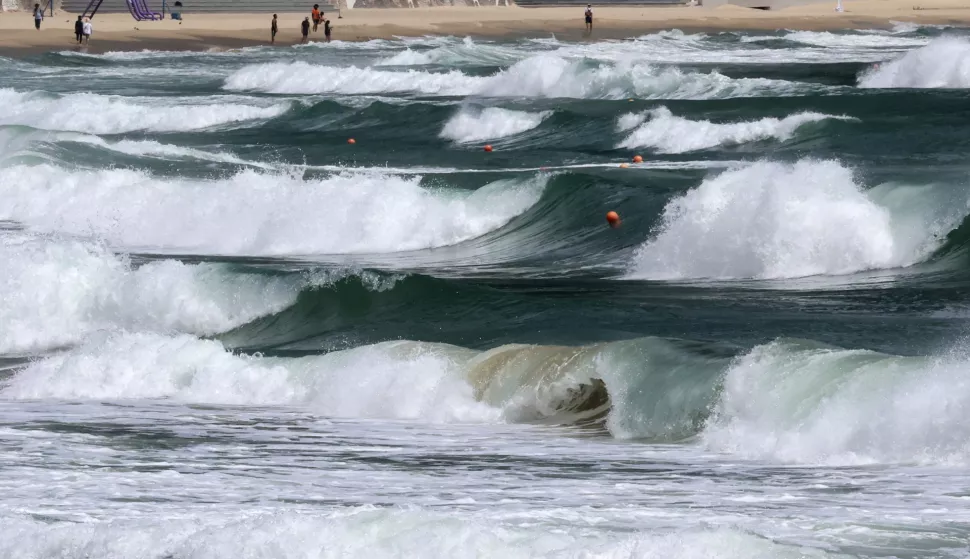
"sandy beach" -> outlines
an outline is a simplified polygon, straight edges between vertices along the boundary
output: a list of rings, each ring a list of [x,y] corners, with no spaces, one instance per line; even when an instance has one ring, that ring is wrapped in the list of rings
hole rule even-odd
[[[333,40],[356,41],[397,36],[449,35],[466,36],[543,36],[552,34],[567,40],[592,40],[629,37],[653,30],[675,28],[684,30],[783,29],[815,30],[888,27],[894,22],[961,25],[970,24],[970,7],[955,0],[846,0],[844,13],[835,12],[835,2],[820,2],[768,11],[725,5],[714,7],[597,7],[595,28],[590,38],[583,34],[582,10],[571,8],[469,7],[442,7],[407,9],[344,9],[341,20],[331,15],[335,27]],[[95,18],[95,31],[89,50],[95,52],[114,50],[204,50],[269,44],[269,14],[194,14],[188,12],[183,21],[136,22],[127,14],[102,14]],[[63,11],[47,18],[39,32],[34,30],[30,12],[9,12],[0,14],[0,51],[8,54],[27,51],[32,52],[73,48],[73,15]],[[290,45],[300,41],[299,25],[305,14],[281,13],[277,45]],[[320,33],[311,35],[311,40],[323,40]]]

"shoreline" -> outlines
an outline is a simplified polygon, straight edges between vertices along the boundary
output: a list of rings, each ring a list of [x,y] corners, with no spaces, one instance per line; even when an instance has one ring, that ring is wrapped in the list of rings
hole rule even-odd
[[[665,7],[651,6],[594,8],[596,17],[592,36],[585,35],[578,8],[462,7],[442,7],[407,9],[345,9],[342,20],[332,16],[334,41],[361,41],[402,37],[441,36],[468,36],[474,38],[532,38],[554,36],[565,41],[589,41],[630,38],[665,29],[677,29],[688,32],[807,30],[886,29],[897,23],[970,26],[970,6],[955,5],[956,0],[919,1],[920,9],[914,9],[913,0],[845,0],[846,12],[835,13],[834,2],[821,2],[768,11],[725,5],[717,7]],[[136,22],[127,14],[101,14],[94,19],[94,34],[89,48],[79,49],[73,39],[73,14],[59,12],[45,20],[40,31],[34,30],[29,12],[6,12],[0,15],[0,54],[7,56],[38,54],[54,51],[78,50],[95,54],[111,51],[210,51],[269,45],[269,25],[271,14],[185,14],[183,24],[172,20]],[[280,13],[280,30],[276,44],[282,48],[300,43],[299,24],[305,14]],[[311,42],[322,43],[323,33],[311,33]]]

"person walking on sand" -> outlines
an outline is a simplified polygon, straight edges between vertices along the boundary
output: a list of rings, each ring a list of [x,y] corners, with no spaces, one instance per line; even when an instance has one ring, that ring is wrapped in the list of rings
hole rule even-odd
[[[93,32],[93,26],[89,18],[85,18],[82,25],[82,32],[85,45],[89,44],[91,36]]]
[[[271,25],[271,44],[275,44],[275,38],[278,32],[278,18],[277,14],[273,14]]]
[[[33,12],[33,16],[36,30],[40,30],[41,24],[44,17],[43,15],[43,11],[39,4],[35,4]]]
[[[321,13],[319,9],[319,4],[314,4],[311,13],[313,24],[313,31],[317,32],[320,21],[322,17]]]
[[[306,17],[301,25],[302,39],[301,43],[305,44],[308,43],[308,37],[310,26],[309,17]]]
[[[74,29],[77,43],[80,44],[82,43],[83,33],[83,16],[79,15],[74,25]]]
[[[591,32],[593,23],[593,12],[590,4],[588,4],[585,13],[585,23],[587,32]]]
[[[329,19],[324,19],[324,28],[325,38],[327,43],[331,42],[331,35],[333,27],[332,27]]]

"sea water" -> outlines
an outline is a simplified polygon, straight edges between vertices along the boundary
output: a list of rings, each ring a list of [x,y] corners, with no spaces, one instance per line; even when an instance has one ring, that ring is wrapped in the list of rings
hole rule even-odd
[[[964,558],[970,556],[970,319],[967,217],[970,213],[970,32],[900,24],[892,29],[835,32],[657,33],[623,41],[496,40],[436,37],[211,52],[60,52],[0,60],[0,558],[310,558],[337,557]],[[621,228],[605,225],[608,210],[621,214]]]

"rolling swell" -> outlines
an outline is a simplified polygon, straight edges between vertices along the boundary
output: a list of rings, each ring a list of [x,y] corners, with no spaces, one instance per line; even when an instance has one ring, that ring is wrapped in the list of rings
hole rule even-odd
[[[119,333],[92,337],[75,349],[33,362],[5,382],[0,391],[5,398],[127,399],[166,398],[195,403],[251,405],[294,405],[333,417],[419,418],[434,421],[501,421],[603,426],[614,437],[666,442],[694,439],[710,448],[749,457],[797,463],[854,464],[876,462],[966,463],[970,434],[962,420],[970,405],[970,389],[955,381],[966,367],[966,352],[958,351],[936,357],[901,357],[859,350],[845,350],[812,342],[783,339],[742,352],[728,346],[655,338],[645,338],[575,347],[506,345],[482,352],[444,344],[402,341],[360,346],[323,355],[294,358],[233,355],[219,343],[185,336]]]

